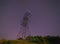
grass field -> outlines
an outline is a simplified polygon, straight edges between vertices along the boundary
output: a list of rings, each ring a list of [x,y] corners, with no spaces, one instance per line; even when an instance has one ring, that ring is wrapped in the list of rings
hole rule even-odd
[[[0,44],[38,44],[36,43],[30,42],[26,40],[0,40]]]
[[[60,44],[60,37],[58,36],[48,36],[44,37],[38,36],[33,36],[29,37],[25,38],[27,39],[23,39],[11,40],[1,39],[0,42],[0,44]]]

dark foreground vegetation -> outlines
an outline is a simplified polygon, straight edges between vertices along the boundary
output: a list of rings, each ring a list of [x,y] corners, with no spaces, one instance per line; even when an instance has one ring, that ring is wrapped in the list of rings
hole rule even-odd
[[[6,40],[4,39],[0,40],[0,44],[60,44],[60,37],[58,36],[44,36],[46,37],[38,36],[29,36],[25,39],[21,39],[15,40]]]

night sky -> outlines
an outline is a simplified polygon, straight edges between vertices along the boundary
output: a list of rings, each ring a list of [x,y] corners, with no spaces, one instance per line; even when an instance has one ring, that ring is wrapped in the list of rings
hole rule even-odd
[[[32,15],[30,19],[29,25],[29,29],[32,35],[39,35],[44,36],[48,35],[55,36],[60,36],[60,1],[58,0],[0,0],[0,38],[4,37],[8,39],[15,39],[18,37],[16,36],[18,31],[19,31],[20,27],[20,23],[22,19],[24,14],[26,11],[26,9],[29,9],[31,11]]]

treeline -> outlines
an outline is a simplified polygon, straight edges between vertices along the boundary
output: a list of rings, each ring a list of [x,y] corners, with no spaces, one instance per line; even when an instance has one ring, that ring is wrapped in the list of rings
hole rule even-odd
[[[58,36],[44,36],[46,37],[38,36],[30,36],[25,39],[31,42],[34,42],[40,44],[60,44],[60,37]]]
[[[0,40],[0,44],[34,44],[32,43],[39,44],[60,44],[60,37],[58,36],[44,36],[46,37],[38,36],[29,36],[24,39],[21,38],[16,40],[8,40],[4,39]]]

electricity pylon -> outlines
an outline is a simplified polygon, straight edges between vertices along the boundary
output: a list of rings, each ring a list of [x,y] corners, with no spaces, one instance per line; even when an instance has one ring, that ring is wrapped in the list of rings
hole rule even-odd
[[[26,38],[26,37],[31,35],[29,29],[29,24],[28,26],[30,19],[29,19],[31,16],[31,14],[28,10],[24,15],[22,21],[20,25],[21,25],[20,30],[20,32],[19,30],[17,37],[18,35],[18,39],[23,38],[23,39]]]

